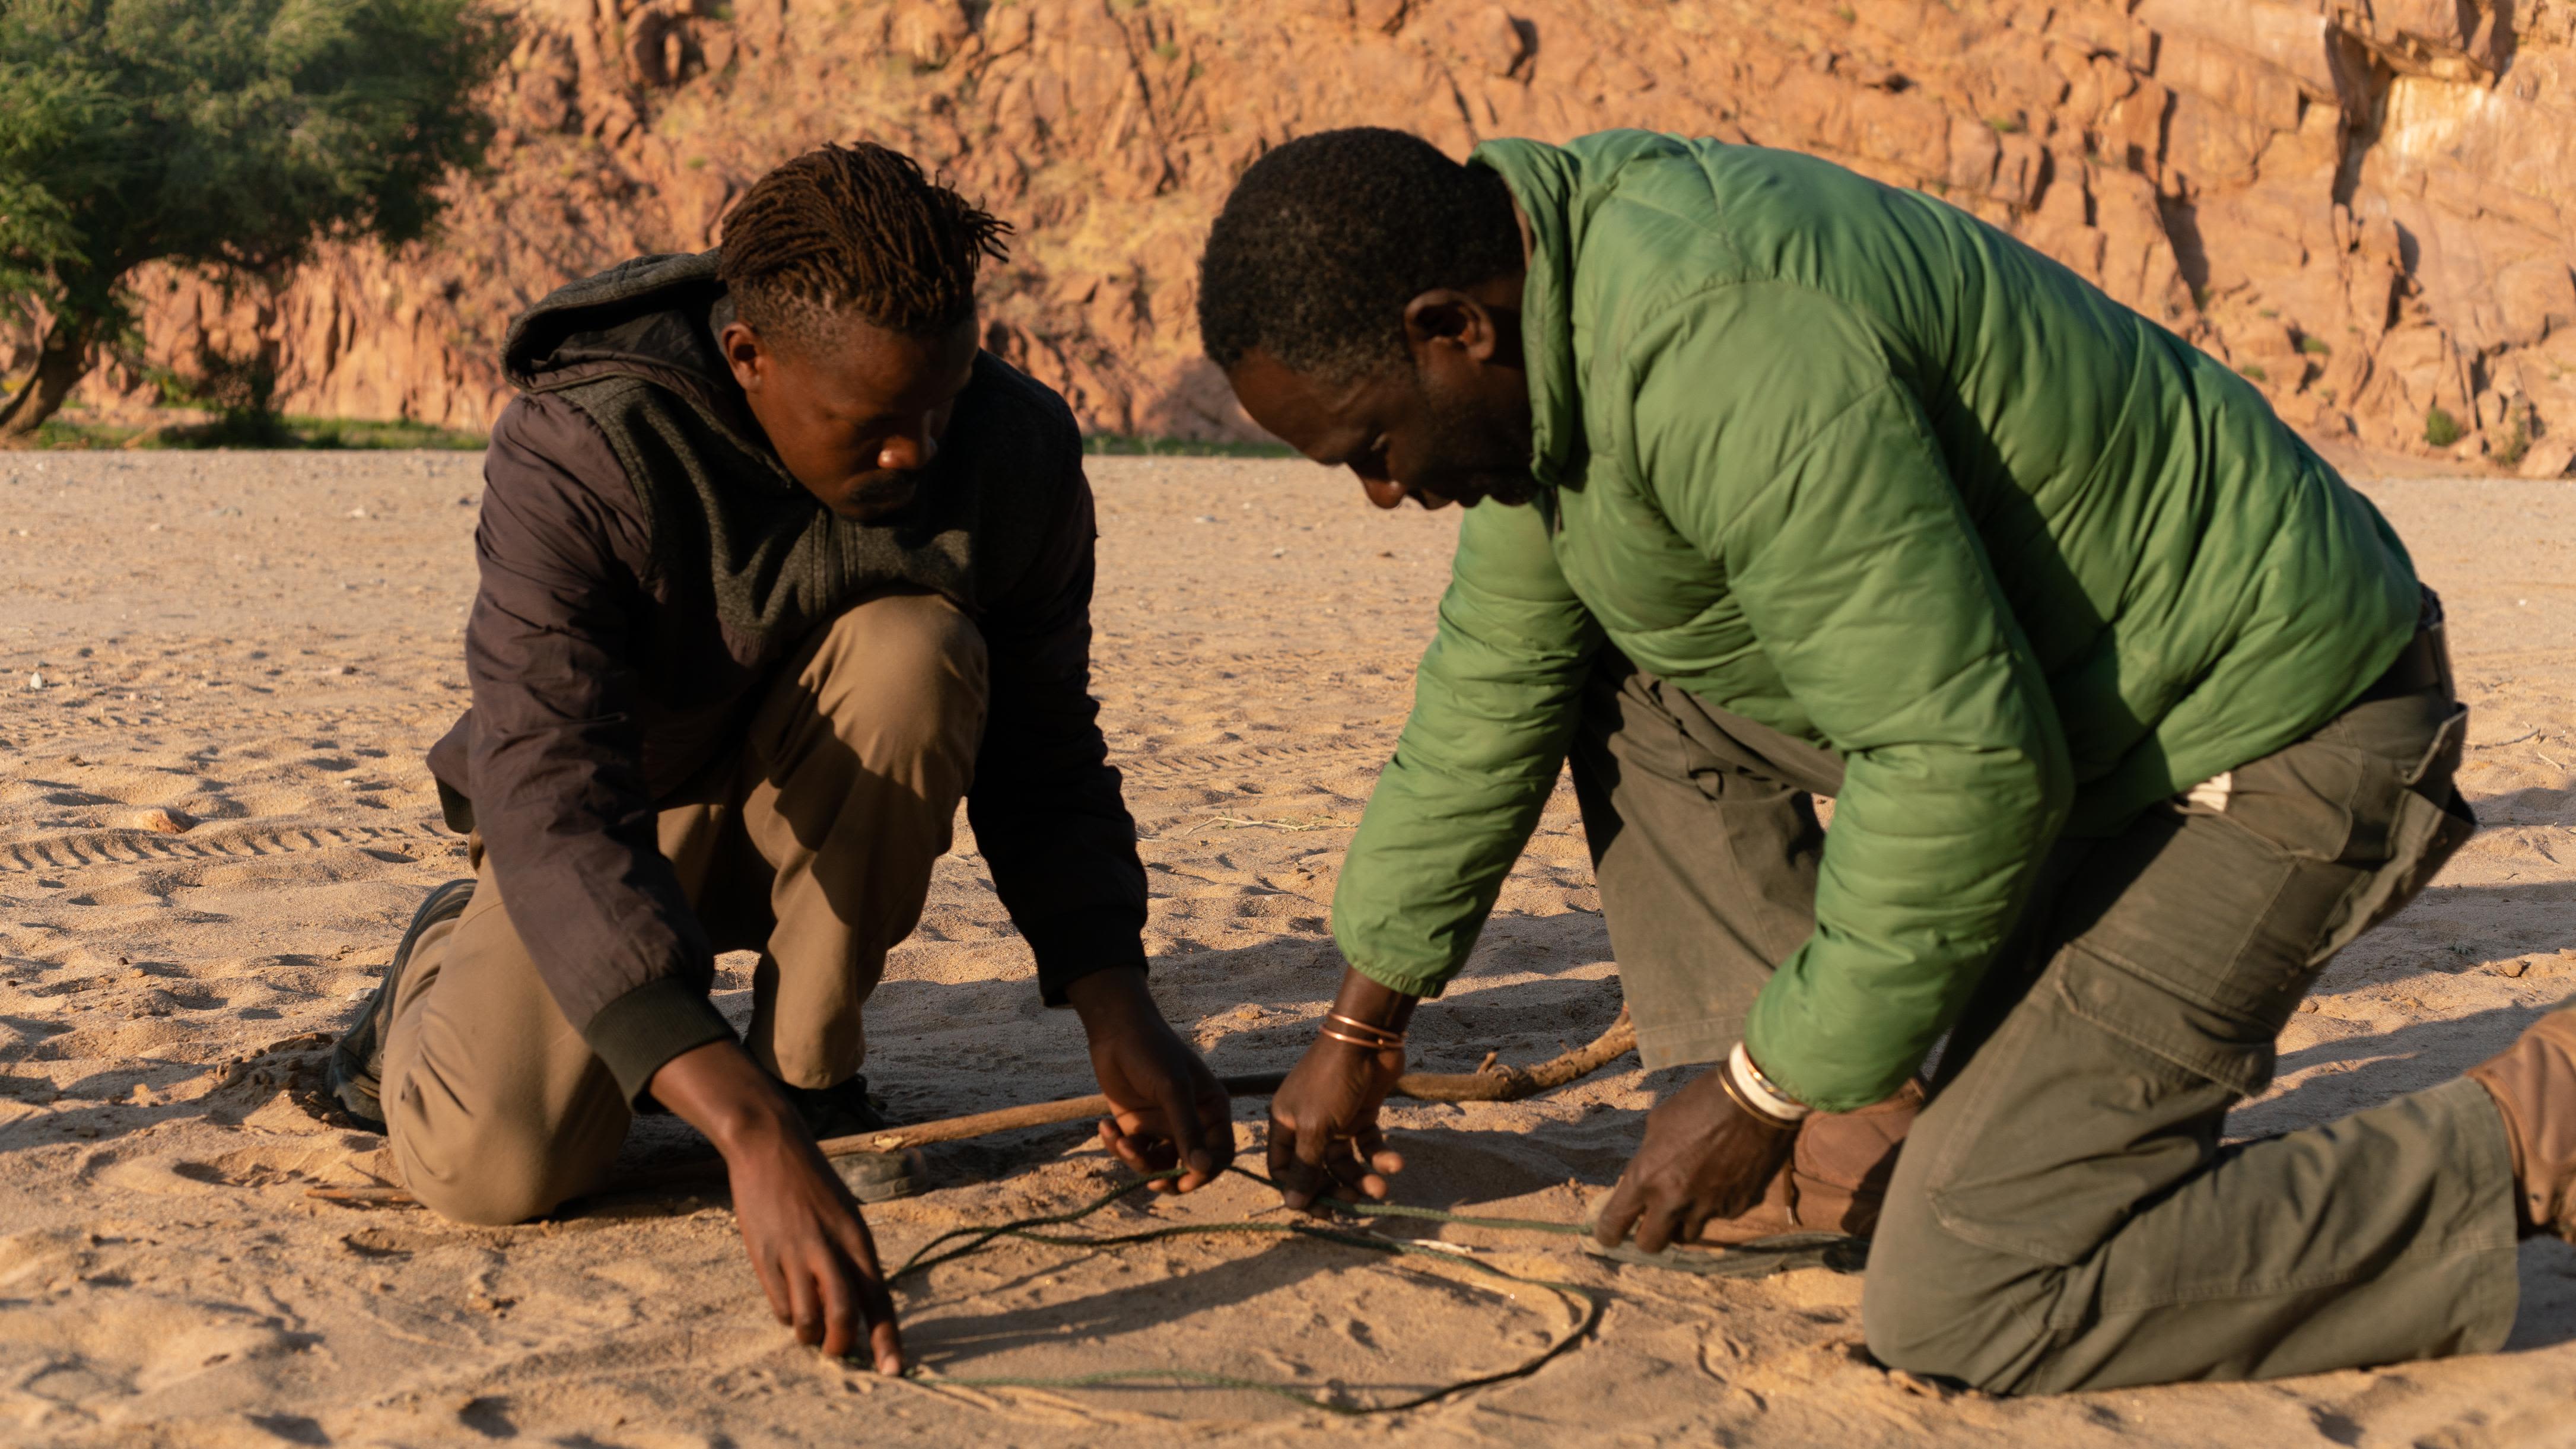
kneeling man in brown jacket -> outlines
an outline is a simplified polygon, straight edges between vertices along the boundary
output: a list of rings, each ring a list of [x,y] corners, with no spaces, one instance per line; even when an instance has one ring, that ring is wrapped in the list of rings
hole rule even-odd
[[[899,1372],[903,1352],[866,1225],[815,1139],[881,1127],[864,1093],[862,1009],[891,947],[913,930],[962,797],[1000,898],[1033,951],[1042,998],[1080,1013],[1100,1086],[1117,1108],[1101,1135],[1132,1168],[1186,1170],[1169,1188],[1197,1187],[1233,1155],[1227,1094],[1159,1014],[1145,986],[1143,870],[1088,690],[1094,518],[1075,422],[1056,394],[980,349],[973,284],[1007,228],[890,150],[866,145],[809,152],[759,180],[727,218],[720,252],[641,258],[555,292],[512,325],[504,365],[522,392],[495,425],[476,544],[481,582],[464,641],[473,706],[429,756],[452,826],[472,832],[476,876],[432,893],[331,1067],[349,1110],[385,1124],[410,1189],[448,1217],[499,1224],[542,1214],[599,1183],[637,1110],[677,1112],[722,1149],[745,1247],[775,1311],[804,1341]],[[715,952],[759,950],[748,1033],[739,1035],[709,1001]]]

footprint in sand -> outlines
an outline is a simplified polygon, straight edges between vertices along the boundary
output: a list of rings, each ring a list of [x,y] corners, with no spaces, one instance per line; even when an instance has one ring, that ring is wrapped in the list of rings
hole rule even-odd
[[[86,1176],[102,1187],[161,1195],[201,1195],[207,1187],[254,1191],[315,1186],[379,1186],[400,1180],[381,1139],[368,1134],[342,1133],[327,1141],[263,1144],[214,1153],[183,1151],[126,1157],[108,1153]]]

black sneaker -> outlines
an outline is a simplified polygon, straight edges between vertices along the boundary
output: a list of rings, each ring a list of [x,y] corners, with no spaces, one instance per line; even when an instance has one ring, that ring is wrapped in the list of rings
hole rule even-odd
[[[868,1094],[866,1077],[860,1073],[839,1084],[823,1088],[804,1088],[779,1084],[816,1141],[882,1131],[891,1125],[883,1114],[883,1100]]]
[[[889,1127],[882,1100],[868,1093],[864,1074],[828,1088],[812,1089],[780,1085],[817,1142],[886,1131]],[[926,1167],[918,1151],[877,1152],[863,1151],[831,1158],[833,1168],[860,1203],[873,1203],[915,1195],[926,1186]]]
[[[461,917],[471,899],[476,882],[469,877],[448,881],[432,891],[415,912],[378,984],[357,1019],[334,1046],[326,1063],[326,1093],[363,1127],[382,1134],[386,1129],[380,1101],[383,1056],[400,978],[420,938],[431,925]]]
[[[859,1203],[870,1204],[918,1195],[927,1188],[927,1171],[919,1149],[908,1149],[895,1152],[862,1152],[831,1159],[831,1165]]]

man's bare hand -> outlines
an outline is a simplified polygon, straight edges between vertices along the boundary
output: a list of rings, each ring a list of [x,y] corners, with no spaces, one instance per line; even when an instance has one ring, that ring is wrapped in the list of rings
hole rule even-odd
[[[1066,994],[1084,1023],[1096,1079],[1114,1110],[1098,1127],[1103,1144],[1134,1172],[1149,1175],[1182,1168],[1183,1176],[1152,1183],[1155,1192],[1188,1192],[1212,1180],[1229,1166],[1235,1153],[1230,1096],[1196,1053],[1173,1032],[1151,997],[1142,969],[1122,967],[1092,972],[1069,984]]]
[[[1401,1049],[1377,1050],[1319,1034],[1271,1100],[1268,1169],[1288,1208],[1310,1211],[1318,1197],[1385,1199],[1390,1177],[1404,1168],[1402,1156],[1388,1148],[1378,1121],[1380,1106],[1404,1070],[1405,1054]],[[1417,1002],[1349,970],[1331,1009],[1351,1019],[1401,1034]]]
[[[837,1358],[855,1356],[863,1347],[879,1373],[900,1374],[906,1367],[900,1333],[870,1233],[855,1200],[817,1148],[800,1118],[763,1071],[738,1044],[727,1039],[696,1048],[668,1061],[650,1081],[654,1096],[710,1138],[727,1162],[739,1232],[778,1322],[792,1326],[798,1340]]]
[[[1310,1210],[1318,1197],[1385,1199],[1391,1187],[1387,1179],[1405,1166],[1401,1155],[1388,1147],[1377,1117],[1384,1098],[1404,1069],[1402,1051],[1375,1051],[1330,1040],[1319,1040],[1308,1049],[1272,1099],[1268,1155],[1270,1176],[1290,1209]]]
[[[1752,1208],[1790,1153],[1795,1135],[1753,1118],[1728,1095],[1717,1074],[1728,1069],[1722,1063],[1678,1091],[1650,1113],[1645,1138],[1595,1225],[1595,1237],[1604,1246],[1616,1246],[1634,1229],[1638,1249],[1657,1253],[1673,1242],[1694,1242],[1709,1219],[1734,1217]]]

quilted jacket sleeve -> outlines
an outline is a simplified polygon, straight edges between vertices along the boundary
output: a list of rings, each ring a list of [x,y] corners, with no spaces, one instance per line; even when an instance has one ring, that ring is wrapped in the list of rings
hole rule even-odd
[[[1335,937],[1352,968],[1389,987],[1415,996],[1436,996],[1464,962],[1552,790],[1577,723],[1581,686],[1601,634],[1558,570],[1549,547],[1547,518],[1538,507],[1484,503],[1466,511],[1449,585],[1440,606],[1437,633],[1417,673],[1415,702],[1394,757],[1381,775],[1345,861],[1332,909]]]
[[[1820,1110],[1850,1110],[1898,1088],[1961,1008],[2016,918],[2040,859],[2064,821],[2073,789],[2061,731],[2040,670],[2012,617],[1917,401],[1861,318],[1833,298],[1789,283],[1722,284],[1661,312],[1624,352],[1619,396],[1633,399],[1618,446],[1676,530],[1722,570],[1747,623],[1792,696],[1847,766],[1820,867],[1814,936],[1782,965],[1757,999],[1747,1025],[1748,1050],[1783,1087]]]

